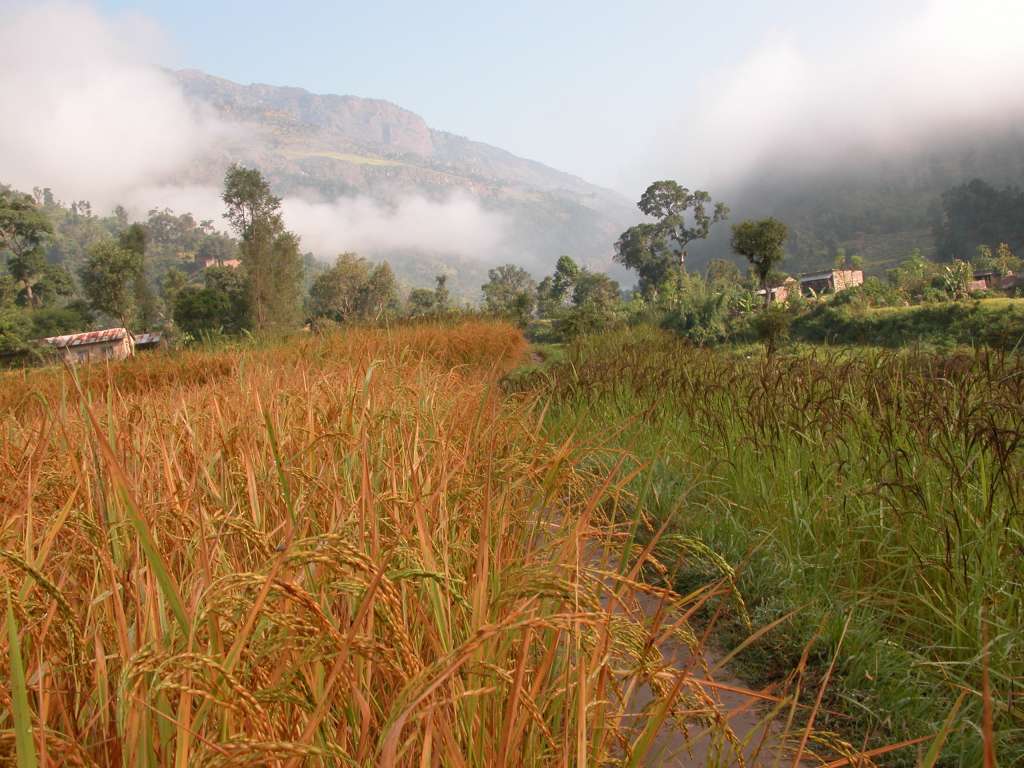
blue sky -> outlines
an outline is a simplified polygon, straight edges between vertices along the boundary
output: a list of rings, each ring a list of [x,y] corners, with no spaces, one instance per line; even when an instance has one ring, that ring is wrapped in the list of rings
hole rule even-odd
[[[167,66],[196,68],[237,81],[300,86],[316,92],[352,94],[387,99],[423,115],[431,125],[493,144],[634,195],[645,173],[658,173],[650,150],[699,108],[718,75],[772,42],[782,40],[813,59],[857,57],[862,39],[873,39],[929,3],[924,0],[863,0],[855,4],[802,0],[734,0],[728,3],[686,3],[661,0],[609,3],[569,1],[499,3],[413,2],[343,3],[300,1],[101,0],[97,6],[106,13],[136,12],[155,22],[168,39]]]

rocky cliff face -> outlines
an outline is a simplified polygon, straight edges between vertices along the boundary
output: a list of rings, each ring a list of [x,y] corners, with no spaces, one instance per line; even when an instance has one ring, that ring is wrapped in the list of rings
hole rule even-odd
[[[575,177],[491,146],[429,127],[419,115],[385,101],[347,96],[313,94],[299,88],[243,85],[190,70],[173,73],[192,103],[211,109],[230,123],[245,126],[244,137],[223,145],[221,161],[191,169],[189,181],[216,184],[226,162],[235,161],[257,166],[269,176],[278,194],[332,200],[341,197],[366,196],[387,204],[412,195],[443,201],[455,192],[471,194],[487,210],[504,214],[512,224],[500,253],[482,254],[480,263],[511,260],[545,272],[563,252],[597,268],[609,268],[615,238],[637,218],[633,204],[620,195]],[[454,277],[470,283],[487,271],[475,262],[454,271]],[[419,253],[420,263],[439,264],[441,254]],[[368,255],[387,258],[387,252]]]

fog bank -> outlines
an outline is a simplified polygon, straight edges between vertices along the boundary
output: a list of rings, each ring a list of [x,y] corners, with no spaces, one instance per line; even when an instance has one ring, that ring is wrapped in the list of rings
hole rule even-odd
[[[86,4],[57,2],[0,4],[5,19],[0,29],[0,48],[5,54],[0,73],[0,101],[4,106],[4,119],[0,121],[0,181],[28,192],[35,187],[50,187],[61,200],[90,199],[95,210],[105,212],[123,204],[134,218],[144,218],[149,209],[168,207],[224,227],[219,187],[179,181],[206,175],[211,164],[226,166],[224,149],[234,143],[258,141],[256,134],[240,124],[227,122],[187,100],[176,81],[158,66],[172,54],[158,28],[138,15],[105,16]],[[325,257],[351,249],[370,255],[391,250],[418,250],[477,259],[495,252],[507,232],[505,217],[484,210],[478,201],[462,193],[438,202],[411,195],[387,206],[361,196],[324,202],[297,196],[283,200],[286,225],[302,237],[304,249]]]
[[[672,124],[665,127],[635,180],[673,176],[697,186],[733,186],[764,166],[786,165],[796,172],[856,164],[863,155],[893,155],[916,151],[947,139],[1004,128],[1024,114],[1024,4],[1018,0],[930,0],[907,19],[894,8],[893,17],[869,36],[850,40],[839,30],[833,30],[833,38],[812,50],[798,44],[784,28],[770,31],[759,46],[726,70],[704,74],[701,96]]]

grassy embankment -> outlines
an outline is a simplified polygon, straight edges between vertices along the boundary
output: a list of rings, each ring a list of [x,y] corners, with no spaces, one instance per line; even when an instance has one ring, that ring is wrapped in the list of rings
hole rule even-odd
[[[0,652],[7,682],[0,688],[0,757],[23,766],[421,765],[478,766],[599,764],[613,757],[641,765],[655,729],[675,724],[710,730],[725,755],[736,742],[704,669],[680,669],[662,659],[656,637],[677,636],[699,653],[701,643],[686,621],[706,600],[731,590],[729,576],[717,571],[688,597],[639,583],[640,567],[663,575],[693,547],[679,536],[658,541],[661,564],[629,536],[641,527],[622,472],[588,469],[570,445],[552,445],[541,439],[536,404],[499,396],[497,381],[525,352],[521,335],[508,325],[472,323],[450,328],[426,326],[387,331],[356,330],[267,346],[158,355],[66,372],[56,367],[4,375],[0,383],[0,573],[6,617]],[[637,606],[640,592],[662,599],[662,611],[652,618]],[[816,733],[785,740],[829,754]],[[654,690],[653,704],[642,712],[633,701],[641,690]]]
[[[802,689],[812,697],[838,648],[838,661],[827,689],[825,722],[851,737],[860,734],[867,746],[939,733],[951,712],[955,723],[943,751],[942,765],[982,766],[986,700],[990,701],[1000,765],[1024,762],[1024,715],[1020,701],[1024,669],[1024,448],[1024,364],[1019,357],[979,352],[946,357],[867,350],[817,351],[765,361],[762,354],[692,349],[666,334],[647,329],[580,340],[568,349],[568,364],[536,375],[555,393],[546,424],[553,437],[572,435],[606,451],[605,465],[614,464],[625,450],[650,468],[633,483],[642,505],[735,564],[756,628],[782,622],[738,657],[748,674],[765,682],[802,667],[801,656],[811,647]],[[883,758],[897,764],[918,765],[928,744]],[[693,567],[679,578],[682,590],[708,575]]]
[[[898,348],[918,343],[948,347],[960,345],[985,345],[1000,349],[1024,349],[1024,299],[995,298],[900,307],[888,307],[857,309],[851,306],[833,307],[827,302],[795,320],[793,328],[793,338],[814,343],[859,344]]]

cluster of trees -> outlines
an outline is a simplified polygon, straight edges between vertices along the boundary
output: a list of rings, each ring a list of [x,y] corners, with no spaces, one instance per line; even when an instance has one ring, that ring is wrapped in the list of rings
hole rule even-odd
[[[607,275],[582,268],[568,256],[560,257],[553,273],[537,284],[528,272],[511,264],[490,270],[488,282],[482,287],[486,311],[515,319],[537,338],[563,338],[623,323],[652,323],[671,328],[698,344],[711,343],[731,338],[762,338],[772,349],[794,320],[817,306],[796,289],[787,290],[784,301],[774,301],[773,289],[793,280],[781,270],[792,234],[786,224],[773,218],[743,221],[731,226],[730,246],[734,255],[747,261],[745,274],[734,261],[713,259],[703,274],[686,271],[686,248],[696,240],[706,239],[714,226],[728,217],[728,207],[713,201],[707,191],[691,191],[670,180],[652,183],[637,205],[652,220],[626,230],[616,244],[615,260],[638,274],[636,289],[625,292]],[[999,276],[1018,272],[1023,265],[1007,242],[994,246],[978,245],[971,261],[930,262],[917,249],[885,278],[869,277],[862,286],[842,291],[830,300],[837,308],[902,305],[964,299],[974,286],[975,273],[992,272]],[[864,269],[863,258],[836,247],[832,264],[835,269]],[[992,231],[1005,232],[1005,225]]]
[[[280,203],[259,171],[233,165],[226,174],[223,197],[230,234],[217,232],[212,221],[197,221],[189,214],[176,214],[168,208],[150,210],[147,220],[133,224],[120,206],[109,216],[96,216],[88,202],[59,203],[49,189],[37,189],[30,195],[0,186],[0,354],[32,349],[32,339],[119,324],[137,333],[149,330],[170,331],[185,339],[248,332],[273,332],[297,327],[307,319],[318,323],[377,322],[396,315],[439,316],[454,311],[446,276],[440,274],[433,289],[415,288],[403,302],[397,280],[388,263],[373,264],[351,253],[341,254],[331,267],[300,251],[299,237],[285,228]]]
[[[386,262],[374,265],[352,252],[339,255],[334,265],[316,277],[311,286],[309,294],[309,307],[313,318],[323,318],[340,323],[355,321],[366,322],[377,322],[387,316],[396,314],[399,308],[399,294],[397,282],[391,268]]]
[[[118,207],[110,217],[96,217],[88,203],[77,201],[66,207],[57,202],[48,188],[30,195],[0,187],[0,254],[6,256],[0,283],[0,352],[25,349],[31,339],[115,324],[139,331],[176,328],[194,336],[212,332],[266,331],[297,326],[304,317],[303,290],[310,256],[299,253],[299,238],[284,227],[279,202],[259,172],[234,165],[226,174],[224,191],[225,215],[235,237],[216,232],[211,221],[196,222],[190,214],[177,215],[169,209],[153,209],[144,223],[129,223],[125,210]],[[202,269],[206,263],[221,264],[240,260],[240,269],[218,266]]]
[[[145,222],[131,223],[122,207],[106,217],[96,216],[87,201],[59,204],[47,188],[26,194],[0,186],[0,251],[5,268],[0,275],[0,352],[24,348],[30,339],[115,323],[137,331],[171,328],[196,339],[210,334],[275,331],[296,327],[305,319],[320,323],[374,323],[395,316],[436,317],[455,312],[444,275],[437,276],[434,288],[414,288],[403,302],[396,277],[387,263],[374,264],[352,253],[342,253],[330,267],[301,252],[298,237],[284,226],[280,202],[258,170],[233,165],[226,174],[223,198],[232,235],[217,232],[212,223],[166,209],[152,209]],[[772,289],[789,279],[779,268],[792,241],[790,228],[774,218],[736,223],[731,229],[730,249],[750,267],[744,275],[735,262],[715,259],[701,275],[686,270],[687,249],[729,216],[729,209],[706,193],[666,180],[652,183],[636,205],[648,220],[625,231],[615,244],[615,261],[638,274],[636,288],[626,292],[607,274],[580,266],[569,255],[559,258],[552,273],[538,282],[524,269],[510,264],[491,269],[482,290],[484,310],[531,326],[540,336],[568,337],[625,322],[654,322],[671,328],[700,344],[736,336],[739,328],[771,336],[784,321],[772,303]],[[971,242],[975,258],[936,264],[915,251],[883,280],[870,277],[863,286],[843,293],[841,304],[887,305],[964,298],[977,271],[1004,275],[1022,269],[1010,240],[989,237],[1018,231],[1024,218],[1024,195],[1014,188],[1000,191],[976,180],[944,195],[943,243],[958,254]],[[836,248],[834,267],[860,269],[863,260]],[[798,291],[789,291],[787,312],[799,311],[804,300]]]
[[[975,179],[970,182],[953,187],[941,196],[941,214],[934,226],[939,258],[946,261],[965,258],[972,254],[977,246],[984,243],[1006,243],[1009,248],[1017,250],[1024,248],[1024,192],[1014,186],[1000,190],[980,179]]]
[[[489,271],[489,280],[482,288],[485,311],[514,319],[521,325],[526,325],[535,317],[546,320],[558,334],[571,335],[588,330],[595,330],[612,322],[621,311],[621,291],[618,283],[606,274],[581,267],[569,256],[562,256],[558,260],[553,273],[537,284],[527,271],[515,265],[503,265]]]
[[[152,209],[144,222],[131,224],[126,210],[118,206],[110,216],[97,216],[87,201],[60,204],[49,189],[36,189],[30,195],[0,185],[0,293],[0,352],[24,350],[32,339],[120,323],[138,332],[164,327],[172,322],[175,292],[197,277],[197,253],[223,259],[237,258],[237,242],[214,231],[212,221],[197,222],[190,214],[177,215],[168,209]]]
[[[668,179],[651,184],[637,205],[651,220],[624,231],[616,244],[615,260],[638,274],[637,288],[625,293],[609,275],[581,267],[569,256],[560,257],[552,274],[537,283],[522,267],[506,265],[490,270],[488,282],[482,288],[485,310],[515,319],[524,326],[532,323],[531,332],[539,338],[564,338],[628,322],[654,322],[671,327],[697,342],[710,342],[730,335],[735,318],[754,309],[753,292],[758,285],[767,288],[777,276],[776,266],[782,261],[788,231],[784,224],[773,219],[743,222],[733,227],[732,247],[735,253],[746,258],[751,268],[746,278],[732,261],[713,260],[704,275],[687,272],[686,254],[689,243],[706,238],[714,225],[728,218],[729,209],[702,190],[691,191]]]
[[[172,273],[166,274],[161,287],[173,306],[173,319],[180,328],[194,337],[212,333],[236,333],[246,330],[258,332],[276,331],[296,327],[303,318],[303,290],[305,267],[298,236],[285,227],[281,211],[281,202],[258,170],[235,165],[227,171],[222,198],[226,207],[225,217],[237,238],[237,246],[225,236],[208,239],[197,253],[203,264],[210,258],[221,264],[236,252],[241,265],[240,269],[218,266],[207,267],[201,271],[201,284],[182,284],[181,277]]]

